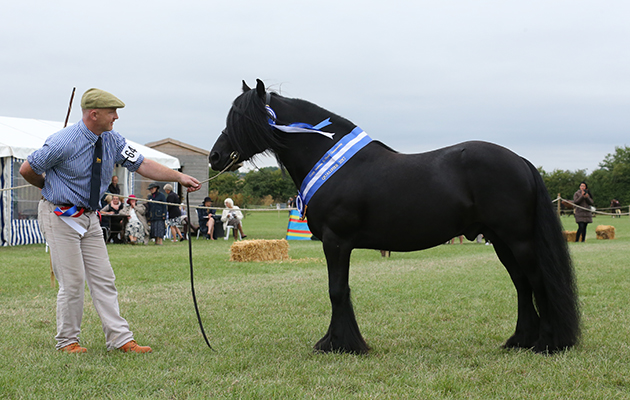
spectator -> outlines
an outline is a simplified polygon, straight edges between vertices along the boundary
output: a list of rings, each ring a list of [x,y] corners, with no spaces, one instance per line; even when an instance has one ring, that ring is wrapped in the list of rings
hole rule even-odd
[[[120,243],[124,242],[123,234],[123,219],[106,217],[109,215],[128,215],[128,205],[122,203],[118,195],[111,195],[111,201],[104,207],[100,211],[102,215],[101,220],[101,225],[108,228],[113,235],[110,239],[115,243]]]
[[[611,202],[610,206],[618,218],[619,217],[621,216],[621,204],[617,199],[613,199]],[[614,214],[613,217],[614,218],[615,218]]]
[[[579,207],[575,207],[574,214],[576,222],[578,225],[575,242],[578,242],[581,236],[583,243],[585,240],[587,224],[592,223],[592,214],[591,207],[594,203],[592,195],[591,195],[585,182],[581,182],[579,188],[574,195],[574,204]]]
[[[148,244],[149,232],[149,226],[145,216],[146,212],[146,206],[143,204],[137,204],[137,200],[135,195],[130,195],[127,201],[128,207],[129,220],[126,227],[126,234],[131,244],[141,243]]]
[[[150,238],[155,239],[156,245],[163,245],[163,238],[166,233],[165,221],[166,219],[167,208],[165,204],[148,202],[147,218],[150,223]],[[159,191],[160,187],[156,182],[149,184],[148,190],[152,193],[148,196],[148,200],[160,202],[166,202],[166,196]]]
[[[463,235],[460,235],[458,236],[460,244],[463,244]],[[453,238],[450,240],[450,244],[454,244],[455,240],[455,238]]]
[[[247,237],[244,233],[242,227],[242,223],[243,215],[238,206],[236,206],[231,198],[226,198],[224,203],[227,208],[223,210],[221,220],[224,226],[224,231],[227,231],[227,226],[232,226],[234,238],[237,239],[237,229],[243,239]]]
[[[198,208],[198,215],[200,228],[205,234],[206,238],[211,240],[215,240],[214,235],[215,220],[216,210],[214,209],[209,209],[212,205],[212,201],[210,197],[205,197],[202,207],[206,208]],[[201,229],[204,225],[207,229]]]
[[[118,178],[115,174],[113,177],[112,175],[112,179],[107,191],[112,194],[120,194],[120,188],[118,184]]]
[[[115,195],[111,197],[111,202],[101,209],[101,214],[109,215],[118,214],[125,210],[129,206],[122,203],[119,196]],[[124,211],[123,214],[125,213]]]
[[[177,193],[173,192],[173,188],[171,184],[167,184],[163,187],[167,195],[166,200],[167,203],[175,204],[167,206],[168,212],[168,218],[166,222],[167,226],[169,226],[171,231],[172,241],[177,243],[177,237],[181,241],[185,240],[178,225],[183,225],[183,219],[185,218],[182,214],[180,209],[181,201]]]
[[[112,178],[111,182],[108,187],[106,192],[111,193],[110,195],[103,194],[101,198],[101,204],[104,205],[105,203],[109,203],[111,200],[111,194],[120,194],[120,189],[118,185],[118,177],[114,175]]]

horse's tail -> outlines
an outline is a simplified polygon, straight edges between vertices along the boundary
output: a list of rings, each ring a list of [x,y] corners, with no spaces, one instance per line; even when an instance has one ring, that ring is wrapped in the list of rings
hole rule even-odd
[[[536,185],[537,197],[535,229],[535,242],[538,264],[542,272],[548,306],[549,320],[551,324],[553,341],[550,345],[549,351],[556,351],[571,347],[577,343],[580,335],[580,315],[575,275],[566,239],[562,233],[562,225],[552,206],[543,180],[536,168],[526,160],[534,177]]]

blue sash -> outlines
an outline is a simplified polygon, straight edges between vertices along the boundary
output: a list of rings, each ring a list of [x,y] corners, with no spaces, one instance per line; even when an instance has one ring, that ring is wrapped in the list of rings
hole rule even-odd
[[[359,127],[355,127],[350,133],[346,135],[327,152],[315,165],[311,170],[302,183],[300,190],[296,199],[296,206],[301,216],[304,217],[307,205],[311,198],[322,185],[342,166],[360,150],[373,140]]]

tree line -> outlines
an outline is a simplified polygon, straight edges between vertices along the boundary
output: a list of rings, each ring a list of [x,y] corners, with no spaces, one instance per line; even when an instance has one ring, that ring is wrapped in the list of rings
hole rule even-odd
[[[209,181],[209,196],[217,206],[223,204],[224,199],[229,197],[233,199],[235,203],[242,207],[261,206],[269,206],[278,203],[286,203],[289,197],[294,197],[297,193],[293,182],[288,174],[277,167],[266,167],[250,171],[246,173],[239,173],[238,171],[225,173],[214,179]],[[210,179],[219,173],[210,169]]]
[[[614,153],[609,153],[599,165],[598,169],[589,174],[583,169],[572,171],[558,169],[547,173],[542,167],[538,169],[544,181],[551,199],[555,199],[559,193],[563,199],[572,200],[574,195],[582,181],[586,182],[592,194],[596,207],[601,208],[609,207],[611,200],[616,199],[620,201],[622,205],[630,205],[630,146],[616,147]],[[292,180],[288,174],[277,167],[267,167],[245,173],[233,172],[225,173],[209,182],[209,195],[217,205],[222,204],[225,198],[230,197],[241,207],[258,206],[269,206],[278,203],[284,203],[291,197],[295,196],[297,191]],[[218,172],[210,170],[210,177],[216,176]]]
[[[549,173],[539,168],[551,199],[556,199],[559,193],[563,199],[573,200],[573,195],[578,189],[581,182],[586,182],[595,202],[595,208],[608,208],[612,199],[618,199],[624,207],[630,205],[630,147],[615,147],[615,152],[609,153],[599,165],[598,169],[589,174],[584,170],[571,171],[565,170],[555,170]]]

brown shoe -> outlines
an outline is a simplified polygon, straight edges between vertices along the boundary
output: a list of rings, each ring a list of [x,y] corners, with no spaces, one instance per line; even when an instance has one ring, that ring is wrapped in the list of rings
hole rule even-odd
[[[76,342],[59,349],[59,351],[60,351],[68,353],[86,353],[87,349],[83,347],[82,347],[77,343]]]
[[[118,349],[124,352],[149,353],[153,351],[152,350],[151,347],[147,346],[139,346],[135,340],[131,340],[125,344],[121,347]]]

